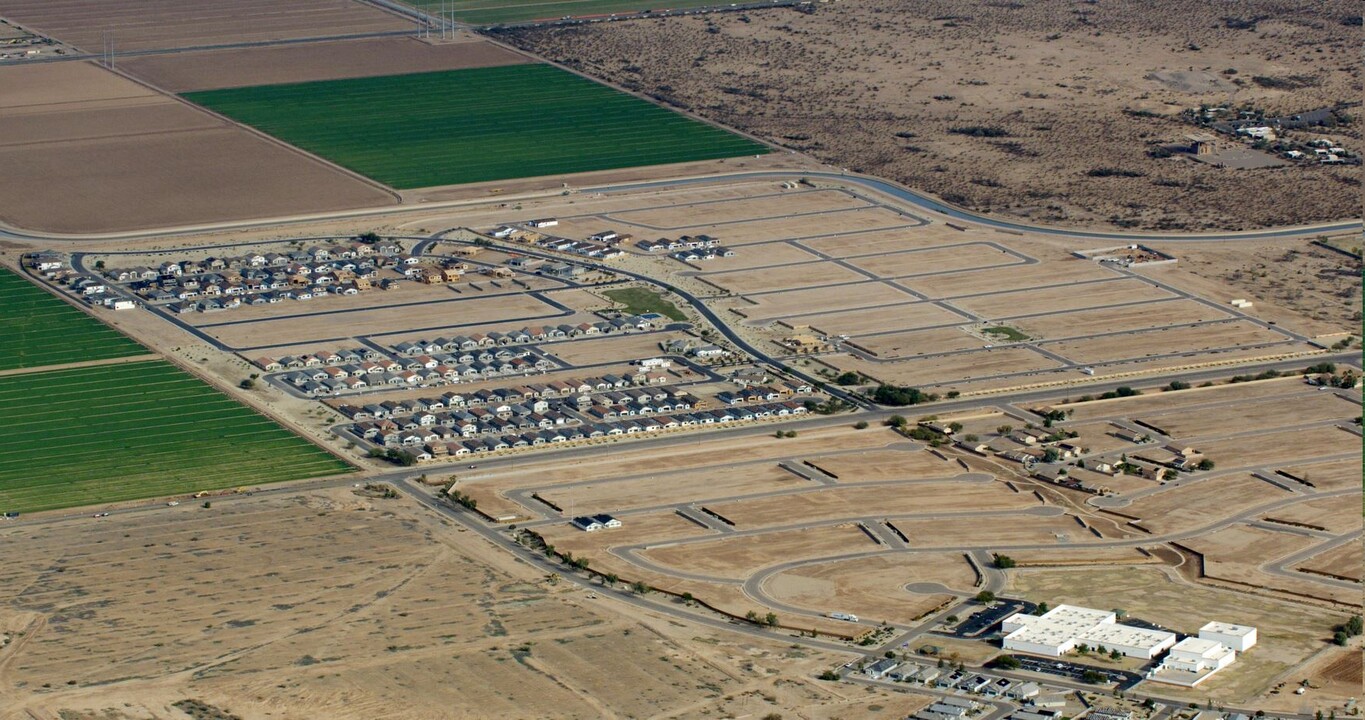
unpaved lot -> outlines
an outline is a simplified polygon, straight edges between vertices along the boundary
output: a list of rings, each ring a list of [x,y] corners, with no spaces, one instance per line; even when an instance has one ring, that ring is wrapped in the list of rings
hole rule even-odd
[[[740,294],[756,293],[859,282],[865,280],[865,276],[829,262],[810,263],[718,273],[707,273],[701,277],[707,282]]]
[[[1193,355],[1250,345],[1287,342],[1287,337],[1246,321],[1239,321],[1191,327],[1133,331],[1120,335],[1088,339],[1066,340],[1048,343],[1045,348],[1079,363],[1097,363],[1141,359],[1152,356],[1178,353]]]
[[[1297,568],[1305,571],[1344,579],[1359,580],[1361,576],[1362,563],[1365,559],[1361,543],[1357,541],[1348,543],[1314,556],[1299,564]]]
[[[764,584],[764,591],[773,599],[819,612],[850,612],[866,620],[910,623],[954,596],[946,594],[915,594],[903,589],[909,583],[937,583],[964,593],[974,589],[975,574],[962,555],[947,553],[917,553],[873,557],[808,565],[773,575]]]
[[[841,484],[895,480],[904,480],[952,477],[961,472],[960,466],[926,450],[892,450],[888,449],[805,457],[804,463],[831,476]]]
[[[832,190],[809,190],[736,200],[714,201],[660,208],[613,213],[609,218],[662,232],[681,230],[706,225],[767,219],[865,208],[871,206],[867,201],[844,192]]]
[[[870,230],[901,228],[911,224],[914,220],[891,210],[879,207],[868,207],[850,210],[826,212],[808,216],[786,217],[715,225],[701,224],[685,228],[685,234],[706,234],[716,238],[725,246],[738,247],[757,242],[766,242],[776,239],[795,239]],[[647,236],[659,233],[652,229],[629,225],[625,229],[633,234]]]
[[[753,304],[740,304],[735,306],[743,316],[756,323],[786,317],[798,318],[819,311],[829,311],[913,302],[917,298],[876,281],[869,281],[840,286],[786,291],[766,294],[752,298]],[[795,323],[805,324],[805,319],[793,319]]]
[[[1361,412],[1359,406],[1335,393],[1318,392],[1312,387],[1301,386],[1301,392],[1293,394],[1221,407],[1207,407],[1183,411],[1137,416],[1143,420],[1161,428],[1167,435],[1178,438],[1208,437],[1252,430],[1294,426],[1336,420],[1347,422]]]
[[[896,278],[920,276],[969,269],[982,270],[1001,266],[1022,265],[1024,261],[995,247],[984,244],[964,244],[954,246],[905,251],[860,257],[848,261],[849,263],[884,278]]]
[[[137,57],[117,63],[120,68],[162,89],[176,93],[233,87],[301,82],[493,66],[529,62],[529,58],[496,45],[476,39],[446,44],[431,44],[409,37],[389,37],[242,49],[182,53]]]
[[[810,482],[772,463],[762,462],[733,466],[732,472],[722,473],[710,469],[701,471],[663,472],[653,475],[623,479],[605,477],[593,483],[562,487],[552,486],[538,491],[542,497],[578,514],[605,512],[610,513],[637,508],[684,502],[703,502],[708,498],[720,498],[790,490],[812,486]]]
[[[6,135],[0,150],[0,164],[25,171],[0,174],[0,220],[26,229],[75,233],[123,230],[386,205],[395,201],[387,192],[296,151],[267,140],[88,63],[66,62],[47,65],[0,68],[0,84],[7,88],[0,112],[0,128]]]
[[[97,0],[15,0],[4,7],[6,17],[37,32],[50,35],[89,52],[101,53],[106,33],[112,38],[116,51],[187,47],[413,29],[412,22],[365,4],[343,0],[293,0],[284,4],[271,0],[123,0],[113,3]]]
[[[1117,278],[1111,280],[1078,285],[987,294],[974,297],[966,297],[952,300],[952,305],[989,318],[1005,318],[1049,312],[1060,312],[1116,304],[1171,299],[1175,295],[1137,279]]]
[[[830,165],[893,179],[971,209],[1044,224],[1179,231],[1303,224],[1358,217],[1359,169],[1303,166],[1244,171],[1201,164],[1183,152],[1165,157],[1158,145],[1180,143],[1192,127],[1179,114],[1202,105],[1253,106],[1290,115],[1359,96],[1358,29],[1344,19],[1359,13],[1345,0],[1289,5],[1268,0],[1248,0],[1231,9],[1223,2],[1075,3],[1064,0],[1012,4],[993,0],[847,0],[831,5],[717,16],[652,19],[566,27],[506,29],[498,36],[545,56],[808,154]],[[1329,130],[1359,143],[1359,121]]]
[[[937,222],[917,227],[866,231],[800,240],[800,244],[816,251],[838,258],[843,258],[928,248],[998,237],[981,230],[970,229],[961,231]]]
[[[828,313],[803,317],[803,321],[819,332],[831,335],[845,334],[853,336],[897,330],[907,330],[932,326],[968,323],[967,319],[931,303],[919,302],[890,307]]]
[[[1219,518],[1235,515],[1255,507],[1268,504],[1291,497],[1290,493],[1270,483],[1239,473],[1193,481],[1176,487],[1169,487],[1150,495],[1145,496],[1115,510],[1125,515],[1140,518],[1137,524],[1155,534],[1161,535],[1208,526],[1213,520],[1206,509],[1213,503],[1217,504]]]
[[[921,515],[974,511],[991,511],[1032,507],[1039,504],[1035,497],[1013,492],[1002,483],[950,482],[918,482],[908,486],[859,486],[812,489],[801,493],[723,503],[707,503],[707,508],[724,516],[741,529],[791,524],[795,521],[810,522],[880,515],[890,516]]]
[[[947,352],[979,348],[986,343],[980,338],[969,334],[958,328],[936,328],[859,337],[849,343],[883,359],[890,359],[930,353]]]
[[[767,533],[757,536],[726,537],[698,542],[656,547],[640,552],[641,556],[660,565],[686,571],[736,579],[746,578],[762,568],[782,562],[808,558],[818,558],[862,551],[874,551],[879,547],[856,525],[848,524]]]
[[[1093,262],[1079,259],[1051,261],[1046,260],[1040,264],[1025,268],[1008,267],[974,271],[966,271],[907,280],[904,284],[933,298],[941,298],[1066,284],[1084,280],[1116,278],[1120,275]]]
[[[1193,300],[1174,299],[1123,307],[1080,310],[1018,319],[1010,323],[1032,338],[1080,337],[1102,333],[1115,333],[1224,319],[1231,317],[1226,313]]]
[[[1059,363],[1025,347],[1007,347],[981,350],[939,357],[917,358],[881,363],[866,362],[851,356],[835,355],[823,359],[842,370],[852,370],[886,383],[914,386],[948,384],[1008,373],[1040,372],[1060,367]],[[1039,381],[1022,376],[1011,381],[1019,384]]]
[[[1327,456],[1354,452],[1359,455],[1361,448],[1360,437],[1344,430],[1333,427],[1320,429],[1294,430],[1251,434],[1225,439],[1204,442],[1199,449],[1209,457],[1220,458],[1225,465],[1253,467],[1262,464],[1282,465],[1296,461],[1307,461]]]

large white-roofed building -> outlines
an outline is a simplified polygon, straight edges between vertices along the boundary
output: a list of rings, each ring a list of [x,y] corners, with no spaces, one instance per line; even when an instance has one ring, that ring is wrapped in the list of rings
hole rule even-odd
[[[1059,657],[1082,645],[1118,652],[1126,656],[1149,659],[1176,644],[1176,635],[1172,633],[1118,624],[1115,612],[1068,605],[1060,605],[1039,616],[1018,613],[1006,619],[1001,626],[1007,634],[1003,642],[1004,649],[1032,654]]]
[[[1238,652],[1244,652],[1257,643],[1257,628],[1249,626],[1232,624],[1214,621],[1206,624],[1199,630],[1199,638],[1219,642]]]

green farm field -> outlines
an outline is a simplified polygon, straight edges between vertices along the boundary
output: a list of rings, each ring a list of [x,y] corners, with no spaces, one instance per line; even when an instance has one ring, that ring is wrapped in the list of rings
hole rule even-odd
[[[765,146],[548,65],[525,64],[401,75],[227,89],[188,93],[185,98],[391,187],[406,189],[715,159],[766,153]]]
[[[554,0],[546,2],[523,0],[454,0],[453,4],[448,0],[445,5],[457,21],[479,25],[525,22],[535,20],[556,20],[567,16],[580,17],[594,15],[641,12],[645,10],[675,10],[720,5],[712,0],[666,0],[662,2],[648,2],[644,0]],[[400,0],[405,4],[439,14],[442,6],[441,0]]]
[[[52,371],[42,371],[0,377],[0,404],[6,411],[0,421],[0,511],[34,511],[129,500],[337,474],[351,470],[350,466],[186,373],[163,361],[145,361]]]
[[[0,371],[142,355],[150,352],[136,342],[92,318],[8,269],[0,268]]]

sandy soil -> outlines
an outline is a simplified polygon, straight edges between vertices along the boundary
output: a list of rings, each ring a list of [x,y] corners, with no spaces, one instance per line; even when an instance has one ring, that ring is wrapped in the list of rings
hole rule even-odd
[[[766,242],[775,239],[788,239],[905,227],[911,220],[897,213],[878,206],[851,210],[827,212],[809,216],[785,217],[714,225],[704,224],[686,228],[686,234],[709,234],[728,247],[740,247],[757,242]],[[647,236],[656,232],[645,228],[637,232],[628,226],[629,231]]]
[[[961,519],[896,520],[895,525],[909,537],[912,545],[931,548],[986,547],[997,545],[1072,543],[1082,546],[1100,539],[1079,523],[1075,516],[1040,517],[1019,515],[1010,517],[1006,520],[987,523],[965,521]]]
[[[541,496],[576,514],[618,511],[681,502],[701,501],[707,498],[738,496],[775,491],[783,491],[812,486],[810,482],[774,464],[761,462],[732,466],[732,472],[721,474],[711,470],[683,472],[667,472],[641,478],[621,479],[606,477],[591,484],[568,487],[553,487],[540,492]]]
[[[1220,169],[1180,156],[1158,160],[1146,154],[1153,144],[1176,142],[1193,128],[1177,119],[1178,112],[1204,104],[1234,107],[1250,105],[1291,113],[1356,98],[1361,90],[1355,31],[1341,20],[1355,11],[1344,1],[1288,6],[1264,0],[1238,6],[1240,17],[1257,19],[1246,30],[1230,27],[1226,6],[1217,2],[1077,6],[1060,0],[1025,5],[937,0],[851,0],[795,10],[503,31],[499,38],[842,167],[898,180],[973,209],[1049,223],[1191,229],[1309,223],[1358,215],[1359,169],[1309,166],[1246,171]],[[1310,78],[1295,90],[1265,88],[1255,78]],[[1088,172],[1104,167],[1126,169],[1133,177],[1091,177]],[[1359,122],[1328,131],[1359,142]],[[1000,138],[954,133],[975,127],[998,129]],[[1281,202],[1247,203],[1247,197],[1277,197]]]
[[[841,258],[918,249],[990,239],[999,240],[1003,236],[981,229],[969,228],[965,231],[950,228],[937,220],[928,225],[897,229],[875,230],[829,237],[819,237],[799,241],[802,245],[837,258]]]
[[[1310,335],[1347,331],[1359,335],[1361,320],[1361,262],[1316,246],[1294,241],[1181,245],[1165,248],[1177,253],[1181,260],[1177,265],[1144,269],[1142,273],[1219,302],[1241,297],[1255,304],[1242,312],[1269,321],[1274,321]]]
[[[38,32],[50,35],[89,52],[101,53],[106,32],[112,37],[116,51],[185,47],[411,29],[412,22],[369,5],[341,0],[296,0],[283,7],[271,0],[233,0],[227,3],[210,0],[133,0],[114,4],[92,0],[68,0],[60,3],[47,0],[17,0],[6,5],[5,17]]]
[[[830,311],[911,302],[917,298],[878,282],[868,281],[860,283],[835,287],[794,290],[767,294],[753,298],[754,304],[736,304],[742,315],[756,323],[781,318],[791,317],[791,323],[806,324],[803,315],[820,311]]]
[[[1299,524],[1333,533],[1343,533],[1359,529],[1362,524],[1361,514],[1349,505],[1334,498],[1324,498],[1317,500],[1312,500],[1271,512],[1262,517],[1268,520],[1277,521],[1282,523]]]
[[[1147,329],[1229,318],[1227,313],[1192,300],[1175,299],[1125,307],[1083,310],[1020,319],[1011,323],[1016,328],[1034,338],[1076,337],[1101,333]]]
[[[900,450],[872,450],[861,452],[822,456],[807,456],[806,461],[818,468],[836,476],[838,484],[849,484],[900,479],[908,480],[951,477],[960,473],[960,466],[923,450],[908,452]]]
[[[662,352],[660,344],[672,339],[689,337],[681,333],[653,333],[646,335],[601,336],[593,338],[548,344],[541,346],[544,351],[572,365],[591,365],[628,362],[646,358],[659,356]]]
[[[1316,392],[1312,386],[1303,386],[1300,393],[1256,401],[1239,403],[1229,408],[1208,408],[1138,416],[1143,420],[1161,428],[1166,434],[1176,438],[1195,438],[1337,420],[1346,422],[1360,413],[1359,406],[1335,393]]]
[[[740,270],[763,266],[812,262],[817,261],[819,257],[783,241],[748,245],[741,251],[737,251],[733,257],[723,257],[710,260],[700,260],[679,265],[708,272]]]
[[[1120,277],[1117,273],[1092,262],[1079,259],[1049,261],[1022,270],[1012,267],[954,273],[921,278],[913,278],[902,283],[933,298],[940,298],[1062,284],[1081,280],[1104,279]]]
[[[1329,455],[1360,451],[1360,437],[1339,428],[1318,429],[1271,432],[1219,440],[1205,441],[1200,449],[1209,457],[1222,458],[1225,465],[1242,466],[1255,466],[1268,463],[1285,464],[1296,461],[1307,461]]]
[[[837,312],[805,316],[801,319],[819,332],[833,335],[844,334],[855,336],[892,330],[908,329],[950,324],[965,324],[971,321],[931,303],[920,302],[889,307]],[[878,342],[881,336],[859,340],[859,345],[865,342]],[[940,350],[937,346],[930,348],[926,344],[926,350]]]
[[[1361,464],[1358,459],[1341,460],[1315,463],[1307,462],[1284,467],[1285,471],[1310,482],[1318,489],[1326,491],[1359,486],[1361,478]]]
[[[853,370],[882,382],[900,385],[920,386],[934,384],[954,383],[995,374],[1047,370],[1059,367],[1057,362],[1026,348],[1005,347],[947,356],[880,363],[865,362],[852,356],[840,355],[828,356],[822,359],[842,370]],[[1008,381],[1013,384],[1025,384],[1034,380],[1027,378],[1013,378]]]
[[[1117,278],[1113,280],[1081,286],[1044,289],[1032,289],[951,300],[954,306],[990,318],[1003,318],[1047,312],[1062,312],[1114,304],[1169,299],[1175,296],[1168,292],[1145,283],[1137,279]]]
[[[1019,567],[1041,567],[1087,565],[1106,566],[1159,563],[1158,559],[1144,554],[1133,548],[1090,548],[1083,547],[1052,550],[1015,550],[1010,552],[1010,557],[1016,561]]]
[[[738,529],[788,525],[797,519],[804,522],[875,515],[881,516],[924,515],[959,512],[969,507],[972,511],[994,511],[1032,507],[1039,505],[1036,497],[1012,492],[1001,483],[920,482],[913,485],[892,489],[882,486],[820,488],[797,494],[743,500],[727,503],[707,503],[706,507],[734,522]]]
[[[1019,265],[1023,263],[1016,257],[984,244],[970,244],[961,246],[898,252],[857,258],[848,262],[884,278],[898,278],[969,269],[985,269],[1008,265]]]
[[[1299,569],[1310,572],[1330,575],[1340,578],[1347,578],[1358,581],[1361,577],[1362,561],[1365,561],[1365,550],[1359,542],[1352,542],[1314,556],[1296,566]]]
[[[1317,540],[1290,533],[1245,526],[1235,526],[1185,541],[1184,545],[1204,555],[1204,572],[1207,577],[1292,593],[1354,605],[1360,605],[1360,592],[1316,583],[1301,577],[1287,578],[1265,571],[1261,566],[1315,545]]]
[[[671,231],[686,230],[701,226],[717,225],[721,223],[744,222],[772,218],[786,218],[793,215],[811,215],[870,207],[869,202],[848,193],[832,190],[807,190],[795,192],[788,192],[766,198],[762,202],[763,213],[755,213],[755,203],[748,200],[707,201],[700,204],[683,204],[672,207],[613,213],[609,219],[644,227],[667,234]]]
[[[505,48],[472,37],[463,42],[432,44],[409,37],[390,37],[265,47],[242,50],[223,50],[137,57],[117,63],[120,68],[164,90],[177,93],[221,88],[364,77],[503,65],[530,62],[528,58]]]
[[[1194,354],[1253,344],[1286,342],[1285,336],[1241,320],[1234,322],[1194,327],[1138,330],[1119,335],[1091,339],[1069,340],[1048,343],[1045,348],[1079,363],[1096,363],[1143,358],[1147,356],[1180,353]],[[1184,363],[1191,364],[1197,361],[1186,358]],[[1286,351],[1273,350],[1261,354]]]
[[[939,329],[919,330],[878,335],[874,337],[858,337],[852,342],[858,347],[883,359],[891,359],[929,353],[958,351],[981,347],[984,341],[957,328],[937,328]]]
[[[1295,378],[1281,378],[1253,382],[1197,387],[1175,393],[1151,393],[1139,396],[1071,403],[1066,406],[1072,422],[1105,418],[1138,417],[1172,411],[1189,410],[1199,406],[1220,403],[1236,403],[1269,397],[1296,394],[1302,390],[1302,380]]]
[[[1142,518],[1137,524],[1153,533],[1162,535],[1206,526],[1213,521],[1206,509],[1212,503],[1217,503],[1220,516],[1232,515],[1248,509],[1291,497],[1289,493],[1269,483],[1246,474],[1234,474],[1214,477],[1165,488],[1158,492],[1138,499],[1126,506],[1115,508],[1118,512]]]
[[[0,84],[15,88],[0,109],[0,129],[6,132],[0,163],[25,171],[0,175],[0,220],[28,229],[68,232],[118,230],[389,204],[394,199],[385,192],[297,152],[216,119],[175,100],[154,95],[144,87],[86,63],[54,63],[48,66],[17,66],[0,70]]]
[[[854,524],[765,533],[760,544],[747,537],[732,537],[687,544],[654,547],[639,553],[654,563],[686,571],[736,579],[746,578],[764,567],[796,559],[832,556],[861,551],[875,551],[879,547]]]
[[[865,276],[834,264],[825,262],[815,262],[760,269],[743,270],[720,273],[706,273],[701,277],[707,282],[738,293],[759,293],[791,289],[796,289],[841,283],[851,283],[866,280]]]
[[[809,565],[774,575],[765,582],[764,589],[773,599],[820,612],[850,612],[863,619],[909,624],[954,596],[945,594],[924,595],[909,593],[903,587],[909,583],[932,582],[966,593],[974,589],[975,574],[962,555],[921,553],[910,555],[882,556]]]

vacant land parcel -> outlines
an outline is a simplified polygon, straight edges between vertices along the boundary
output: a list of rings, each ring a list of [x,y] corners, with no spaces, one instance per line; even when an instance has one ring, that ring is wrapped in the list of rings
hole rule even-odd
[[[639,12],[654,7],[639,0],[552,0],[544,2],[525,2],[521,0],[453,0],[446,0],[445,7],[450,8],[457,20],[473,24],[515,23],[536,20],[558,19],[569,16],[584,16]],[[714,5],[708,0],[672,0],[666,5],[671,9],[682,9]],[[439,0],[402,0],[405,4],[415,7],[435,11],[443,5]]]
[[[0,174],[0,220],[26,229],[76,233],[115,231],[393,204],[392,193],[159,93],[87,62],[62,62],[0,68],[0,165],[25,170]]]
[[[0,370],[43,366],[141,355],[148,352],[135,342],[55,298],[8,270],[0,268],[0,320]]]
[[[404,189],[713,159],[766,152],[766,147],[549,66],[528,64],[427,73],[218,90],[186,94],[187,98],[390,186]]]
[[[353,0],[293,0],[283,3],[275,0],[149,0],[17,0],[5,3],[4,16],[18,23],[88,51],[100,51],[107,33],[120,53],[135,50],[205,46],[412,29],[411,21]]]
[[[347,465],[169,364],[150,361],[65,370],[28,373],[0,378],[0,403],[7,411],[0,423],[0,507],[7,511],[31,511],[332,474],[347,470]]]

